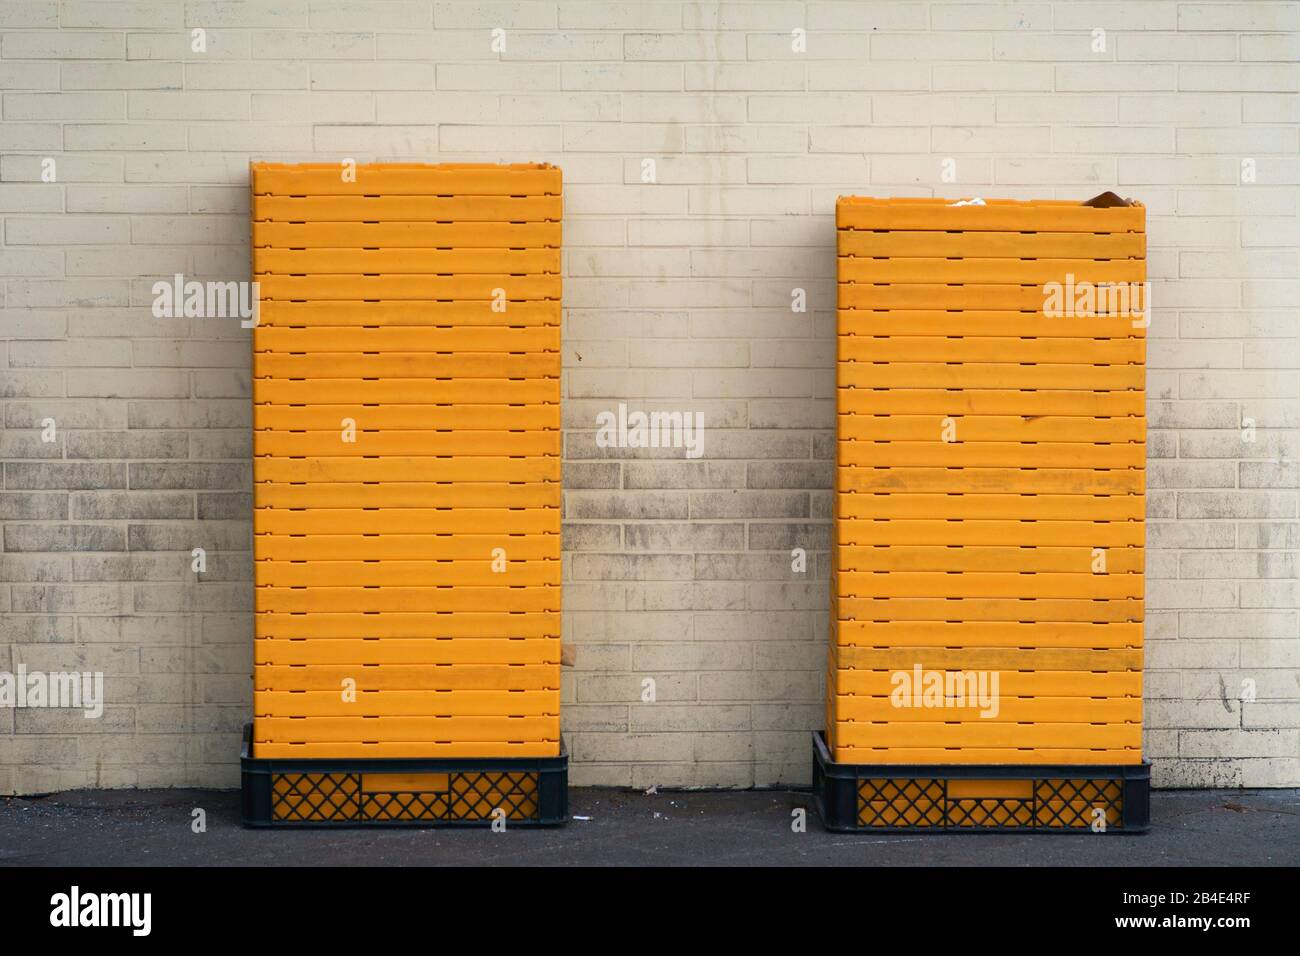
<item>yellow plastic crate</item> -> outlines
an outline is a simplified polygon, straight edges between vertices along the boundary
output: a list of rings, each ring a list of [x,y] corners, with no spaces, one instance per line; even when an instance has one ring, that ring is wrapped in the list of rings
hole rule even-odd
[[[255,164],[252,169],[252,272],[260,287],[258,324],[253,331],[255,625],[253,759],[538,758],[559,756],[560,564],[560,333],[562,184],[560,170],[545,165],[375,164],[355,166]]]
[[[837,203],[838,267],[837,439],[826,740],[833,761],[857,765],[1128,765],[1141,763],[1145,427],[1145,210],[1139,205],[1095,206],[1063,201],[1001,202],[957,206],[946,200],[845,197]]]

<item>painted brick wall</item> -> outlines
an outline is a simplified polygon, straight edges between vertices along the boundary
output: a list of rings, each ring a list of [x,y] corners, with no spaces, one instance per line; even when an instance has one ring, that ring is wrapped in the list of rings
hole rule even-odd
[[[5,0],[0,6],[0,211],[2,229],[0,669],[104,671],[109,705],[99,721],[59,710],[0,710],[0,793],[92,786],[235,785],[238,732],[250,709],[249,334],[230,319],[153,318],[151,286],[158,278],[248,279],[248,160],[548,160],[566,170],[566,641],[576,645],[576,666],[566,672],[564,721],[576,784],[745,786],[809,781],[809,730],[821,725],[833,416],[834,197],[846,194],[1083,198],[1110,187],[1147,203],[1156,312],[1150,342],[1147,748],[1160,785],[1300,785],[1300,356],[1296,304],[1300,294],[1300,4],[1289,2],[962,3],[321,0]],[[594,417],[624,401],[631,410],[702,411],[706,453],[599,447]],[[809,572],[791,573],[793,547],[809,550]],[[208,549],[207,573],[190,573],[193,547]],[[792,312],[792,289],[805,289],[808,311]],[[655,679],[656,703],[641,703],[643,679]],[[206,52],[192,51],[192,29],[206,30]],[[45,158],[55,159],[56,182],[41,181]]]

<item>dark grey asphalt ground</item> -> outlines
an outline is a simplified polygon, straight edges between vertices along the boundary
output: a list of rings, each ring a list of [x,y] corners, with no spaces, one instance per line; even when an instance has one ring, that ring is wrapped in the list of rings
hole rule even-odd
[[[570,814],[574,817],[565,828],[551,830],[461,831],[428,829],[275,831],[242,829],[238,821],[238,793],[226,791],[81,791],[34,799],[0,798],[0,866],[45,865],[335,865],[762,865],[789,866],[846,865],[1291,866],[1300,865],[1300,790],[1152,792],[1152,831],[1136,836],[967,834],[898,836],[830,834],[820,828],[807,793],[782,791],[664,792],[650,795],[616,790],[571,789]],[[807,832],[791,832],[791,810],[809,807]],[[191,833],[191,811],[198,806],[207,810],[207,833]]]

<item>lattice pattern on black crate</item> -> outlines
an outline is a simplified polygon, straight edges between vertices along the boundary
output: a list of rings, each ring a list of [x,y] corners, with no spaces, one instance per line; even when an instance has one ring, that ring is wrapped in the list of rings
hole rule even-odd
[[[272,781],[272,796],[275,819],[299,822],[317,822],[341,819],[354,819],[360,813],[360,775],[345,773],[287,773],[275,775]]]
[[[274,821],[352,823],[418,821],[490,821],[498,808],[509,822],[539,819],[539,773],[524,771],[475,771],[425,775],[428,782],[408,788],[367,788],[362,773],[280,773],[272,775],[272,814]]]
[[[933,827],[942,825],[945,789],[943,780],[903,779],[864,779],[859,782],[858,825],[864,827],[880,826],[897,827]]]
[[[941,779],[875,777],[858,779],[857,824],[860,828],[1014,829],[1090,828],[1102,818],[1107,828],[1123,826],[1123,782],[1114,779],[1056,778],[1032,779],[1032,796],[959,796],[949,793],[949,780]]]
[[[1123,818],[1123,788],[1120,781],[1105,779],[1044,779],[1035,782],[1036,825],[1042,827],[1092,827],[1098,810],[1104,813],[1105,826],[1109,827],[1121,825]]]
[[[993,797],[989,798],[953,798],[948,801],[946,827],[967,829],[1014,829],[1032,826],[1034,819],[1034,809],[1031,802],[1020,798]]]

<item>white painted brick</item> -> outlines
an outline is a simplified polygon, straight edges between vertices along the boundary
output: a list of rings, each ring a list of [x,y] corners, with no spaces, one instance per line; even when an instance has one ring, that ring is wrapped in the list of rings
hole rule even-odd
[[[1240,109],[1240,97],[1227,94],[1195,94],[1181,93],[1177,95],[1119,95],[1119,115],[1121,123],[1145,123],[1178,122],[1190,124],[1224,124],[1236,122]]]
[[[62,85],[64,90],[180,89],[182,85],[182,66],[173,63],[133,62],[114,63],[110,62],[70,62],[64,64],[62,70]]]
[[[59,151],[62,145],[60,141],[60,127],[54,124],[26,123],[7,123],[0,127],[0,148],[38,150],[48,155]]]
[[[183,213],[188,211],[188,191],[186,187],[178,186],[160,188],[137,186],[68,186],[65,210],[70,213]]]
[[[255,32],[251,37],[251,56],[257,59],[369,59],[375,56],[375,37],[369,33],[318,33],[302,31]]]
[[[1300,36],[1290,32],[1290,34],[1266,34],[1242,36],[1242,60],[1276,60],[1284,62],[1294,62],[1300,59]]]
[[[692,275],[722,277],[740,275],[758,278],[784,275],[799,279],[811,276],[831,277],[835,264],[826,262],[818,250],[764,249],[742,250],[694,249],[690,254]]]
[[[1026,127],[996,130],[984,127],[958,127],[934,126],[931,133],[931,150],[942,155],[948,155],[971,152],[987,153],[1001,150],[1014,153],[1044,153],[1051,150],[1053,143],[1053,132],[1044,127]]]
[[[869,39],[871,59],[877,61],[905,60],[910,61],[987,61],[993,56],[994,42],[992,36],[966,33],[923,33],[907,34],[892,32],[886,35],[878,33],[872,34]]]
[[[1046,36],[1034,33],[1016,32],[996,34],[993,40],[993,58],[998,61],[1067,63],[1078,62],[1091,64],[1094,70],[1109,69],[1104,65],[1116,58],[1112,47],[1099,51],[1093,49],[1093,39],[1090,33],[1075,33]],[[943,57],[943,59],[954,59],[958,57]]]
[[[1096,127],[1071,126],[1056,127],[1052,131],[1052,146],[1054,151],[1060,153],[1167,153],[1173,151],[1175,131],[1158,127]]]
[[[191,33],[184,31],[161,33],[131,33],[126,36],[127,60],[183,61],[216,61],[247,60],[251,55],[251,44],[249,34],[243,31],[225,30],[208,30],[205,35],[204,48],[196,51]],[[233,64],[225,64],[228,70]]]
[[[71,124],[64,127],[64,145],[66,149],[91,151],[108,150],[183,150],[186,144],[186,129],[168,124],[106,123],[102,124]]]
[[[476,152],[494,155],[504,152],[531,152],[540,153],[558,151],[562,148],[562,130],[560,126],[517,126],[499,127],[442,125],[438,133],[438,143],[441,150],[451,152]]]
[[[1122,158],[1118,160],[1119,183],[1123,185],[1137,185],[1172,182],[1177,184],[1198,185],[1228,185],[1236,182],[1239,175],[1239,164],[1235,158],[1222,157]]]
[[[1257,730],[1234,729],[1226,730],[1185,731],[1180,737],[1180,754],[1187,757],[1265,757],[1272,758],[1293,756],[1300,747],[1300,731],[1293,729],[1280,730],[1274,729]]]
[[[683,26],[689,30],[789,30],[804,24],[804,5],[790,0],[774,0],[762,3],[728,2],[703,2],[699,0],[691,0],[683,5]]]
[[[431,5],[417,0],[377,0],[360,7],[352,0],[310,0],[308,22],[313,31],[397,30],[430,29],[433,25]]]
[[[44,249],[20,249],[0,250],[0,273],[14,275],[37,276],[58,276],[62,274],[62,256],[57,251]],[[11,355],[10,360],[11,367],[16,366]]]
[[[927,150],[930,146],[931,131],[923,127],[845,126],[815,127],[809,127],[808,142],[809,152],[843,153],[914,152]]]
[[[1059,91],[1081,91],[1085,92],[1102,91],[1157,91],[1184,88],[1201,89],[1180,84],[1177,68],[1171,65],[1147,64],[1109,64],[1104,66],[1067,64],[1055,67],[1055,88]]]
[[[868,174],[868,160],[864,157],[809,156],[805,157],[751,157],[747,159],[749,182],[757,184],[766,184],[832,182],[848,183],[865,181]]]
[[[421,123],[464,122],[495,119],[499,104],[499,98],[491,95],[467,94],[450,97],[433,93],[415,92],[382,92],[374,94],[375,117],[380,124],[410,124],[414,127]],[[319,98],[318,94],[312,94],[307,98],[313,101]],[[369,94],[352,93],[347,96],[364,96]]]
[[[239,28],[257,27],[289,29],[307,26],[308,0],[251,0],[236,5],[220,0],[187,0],[186,7],[187,24],[218,28],[224,27]]]
[[[130,241],[129,221],[125,218],[63,216],[34,219],[8,217],[5,222],[5,242],[12,245],[58,245],[116,243],[124,244]]]
[[[736,157],[669,157],[657,159],[655,169],[655,183],[744,183],[746,179],[746,167],[743,159]],[[624,181],[628,183],[638,183],[642,181],[642,161],[635,159],[624,160]]]
[[[623,57],[632,61],[697,61],[744,60],[748,58],[748,50],[745,35],[732,33],[628,33],[623,36]],[[609,59],[614,58],[608,54],[592,59]]]
[[[134,92],[127,95],[126,102],[127,118],[134,120],[250,120],[249,94],[245,93]]]
[[[586,214],[619,213],[642,215],[673,214],[685,213],[687,209],[687,193],[682,187],[658,186],[654,187],[617,185],[619,186],[586,186],[569,192],[565,198],[566,208],[579,211]]]
[[[1000,159],[995,161],[995,175],[998,183],[1034,185],[1045,185],[1051,183],[1083,184],[1103,186],[1116,182],[1115,161],[1107,159],[1074,159],[1056,158],[1034,162],[1021,159]]]
[[[605,151],[614,152],[637,151],[649,156],[665,153],[681,152],[684,145],[684,135],[681,126],[667,124],[623,124],[613,126],[598,124],[569,124],[563,130],[564,149],[578,151]]]
[[[185,248],[141,246],[69,249],[66,255],[66,268],[68,276],[139,276],[155,278],[160,274],[190,273],[191,253]],[[124,334],[139,334],[140,323],[118,326]],[[76,323],[76,332],[81,333],[89,330],[92,324],[81,316]],[[156,325],[152,331],[161,332]],[[93,318],[102,318],[98,312]]]
[[[61,60],[94,59],[122,59],[125,54],[125,40],[121,34],[97,32],[77,32],[71,31],[47,32],[9,32],[0,37],[0,55],[6,59]]]
[[[10,29],[27,28],[57,28],[59,24],[58,3],[54,0],[16,0],[0,8],[0,28]]]
[[[1182,30],[1261,31],[1300,31],[1300,5],[1291,2],[1265,3],[1256,2],[1244,3],[1221,2],[1217,3],[1194,3],[1180,4],[1178,8],[1177,29]]]
[[[162,0],[114,0],[107,2],[100,0],[80,0],[80,2],[65,2],[60,5],[59,23],[62,27],[119,29],[126,28],[142,28],[158,30],[180,30],[184,24],[184,9],[182,5]]]
[[[1056,5],[1054,25],[1057,30],[1076,30],[1087,31],[1099,27],[1113,32],[1154,30],[1159,31],[1182,29],[1176,18],[1175,4],[1164,0],[1138,0],[1138,2],[1073,2]]]
[[[861,119],[871,118],[876,122],[889,125],[928,125],[953,126],[978,124],[994,125],[995,101],[992,96],[939,94],[917,96],[908,94],[882,93],[871,97],[871,112],[862,114]],[[845,121],[845,116],[831,116],[828,122]]]
[[[313,91],[362,90],[429,90],[433,88],[434,70],[432,64],[422,63],[388,62],[347,62],[343,63],[312,63],[311,68],[311,80],[310,87]]]
[[[62,191],[58,189],[51,189],[44,184],[0,184],[0,201],[10,213],[51,212],[62,211],[63,204]]]
[[[657,30],[669,30],[682,26],[681,7],[680,3],[647,2],[623,5],[583,2],[561,2],[558,6],[558,26],[562,29]]]
[[[1229,153],[1236,157],[1247,156],[1256,156],[1262,153],[1279,153],[1294,154],[1297,149],[1297,129],[1250,128],[1244,129],[1200,128],[1196,129],[1181,129],[1177,131],[1178,151],[1186,153]]]
[[[1208,91],[1295,92],[1300,89],[1300,69],[1294,63],[1285,65],[1265,64],[1183,64],[1178,67],[1178,89],[1192,91]]]
[[[557,24],[557,5],[549,2],[499,2],[488,0],[488,2],[460,3],[454,2],[434,3],[434,25],[438,28],[480,27],[489,28],[543,29],[554,28]]]
[[[245,154],[256,152],[308,152],[312,147],[312,128],[308,126],[291,126],[279,125],[270,128],[245,124],[204,124],[189,127],[189,145],[191,149],[202,151],[233,151]]]
[[[121,157],[111,156],[87,156],[63,155],[56,157],[56,167],[59,181],[64,183],[77,182],[121,182],[123,178],[123,161]],[[38,188],[47,193],[53,193],[42,180],[44,157],[33,155],[7,155],[0,158],[0,180],[7,182],[20,182],[40,184]],[[6,209],[13,209],[6,204]]]
[[[954,65],[940,64],[933,67],[933,88],[937,91],[1029,92],[1038,91],[1050,91],[1053,87],[1053,66],[1045,64],[996,63],[983,66],[976,70],[967,65]]]
[[[744,220],[689,218],[665,219],[643,217],[627,222],[627,242],[633,246],[686,246],[701,235],[708,236],[710,244],[733,245],[744,245],[748,242],[749,223]]]
[[[1115,121],[1117,113],[1113,96],[1080,95],[1065,97],[1049,95],[1003,95],[996,98],[996,118],[999,123],[1042,122],[1069,123],[1106,123]]]
[[[1263,122],[1295,122],[1300,116],[1300,99],[1293,95],[1267,93],[1265,94],[1247,94],[1242,97],[1243,111],[1243,120],[1248,123]]]
[[[914,3],[900,2],[882,2],[863,5],[838,2],[811,2],[807,5],[808,27],[812,30],[837,31],[841,30],[870,31],[876,30],[893,32],[912,30],[925,30],[929,25],[926,10]]]
[[[589,122],[619,120],[623,112],[624,104],[616,94],[574,94],[502,95],[500,99],[500,118],[504,121],[527,122],[566,122],[570,121]],[[565,172],[566,181],[573,181],[573,164],[566,163]]]
[[[248,90],[262,92],[277,90],[306,90],[309,85],[309,64],[294,62],[265,62],[240,64],[234,69],[230,64],[198,63],[185,63],[184,84],[186,90]]]
[[[313,145],[315,150],[327,153],[351,156],[358,152],[366,154],[412,155],[437,155],[437,126],[392,126],[318,125],[314,127]]]
[[[639,92],[667,91],[680,92],[683,88],[683,67],[680,63],[638,63],[561,64],[561,89],[581,91],[618,91],[623,90]]]
[[[686,63],[684,70],[685,90],[730,91],[745,90],[768,91],[775,89],[802,89],[805,82],[805,72],[803,63],[766,63],[742,64]]]
[[[515,33],[500,56],[505,60],[538,61],[596,61],[621,59],[624,55],[624,45],[617,36],[584,34],[527,33]]]
[[[34,62],[0,62],[0,90],[59,90],[59,63]]]
[[[436,89],[466,92],[507,90],[518,92],[532,90],[554,90],[560,88],[560,68],[558,64],[513,64],[500,63],[491,65],[465,64],[438,64],[436,68]]]
[[[3,98],[5,119],[20,120],[121,120],[126,118],[126,94],[120,92],[66,93],[15,93],[5,93]]]
[[[1253,219],[1242,223],[1241,241],[1243,247],[1272,246],[1293,246],[1300,247],[1300,224],[1294,217],[1280,218]]]
[[[585,250],[579,253],[571,251],[566,256],[567,274],[577,277],[588,276],[646,276],[660,278],[689,275],[690,252],[683,249],[612,249],[608,250]]]
[[[1195,33],[1161,34],[1123,33],[1115,38],[1117,61],[1231,61],[1237,58],[1237,37],[1231,34]]]
[[[375,55],[380,61],[405,60],[428,62],[499,62],[504,54],[493,50],[493,36],[488,30],[471,30],[443,30],[435,32],[410,31],[401,33],[380,33],[375,38]]]
[[[804,151],[808,145],[808,134],[804,129],[775,126],[713,126],[687,126],[685,146],[687,152],[795,153]]]
[[[998,4],[961,3],[936,7],[931,14],[931,26],[937,30],[987,30],[1044,31],[1050,29],[1052,24],[1052,5],[1047,3]]]
[[[923,64],[846,64],[837,62],[825,63],[813,61],[807,65],[807,88],[812,91],[928,91],[930,87],[930,69]],[[936,88],[959,89],[963,87],[941,87],[936,78]],[[784,77],[788,82],[795,82],[795,76]]]
[[[802,44],[795,44],[797,35],[790,31],[776,33],[748,34],[747,53],[750,61],[773,60],[806,60],[810,54],[818,60],[858,60],[862,58],[870,41],[867,34],[840,33],[836,34],[816,33],[809,37],[805,35]]]
[[[178,181],[204,183],[239,184],[243,186],[247,184],[247,162],[238,157],[220,154],[180,153],[147,153],[124,156],[124,177],[127,182],[154,182],[165,183]],[[205,226],[208,220],[199,220],[200,227]]]

